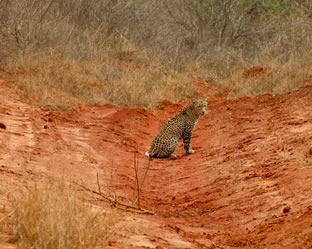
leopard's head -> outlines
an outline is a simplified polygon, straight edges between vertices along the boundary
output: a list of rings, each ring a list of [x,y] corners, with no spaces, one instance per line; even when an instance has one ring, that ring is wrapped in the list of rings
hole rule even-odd
[[[198,116],[201,115],[203,115],[207,113],[208,98],[207,98],[203,100],[200,100],[192,99],[192,104],[195,111]]]

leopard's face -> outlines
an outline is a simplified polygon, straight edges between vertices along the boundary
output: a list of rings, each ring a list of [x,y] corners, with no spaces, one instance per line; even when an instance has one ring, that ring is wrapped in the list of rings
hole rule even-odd
[[[204,100],[198,100],[192,99],[192,104],[196,113],[199,115],[203,115],[207,113],[208,98],[207,100],[207,98]]]

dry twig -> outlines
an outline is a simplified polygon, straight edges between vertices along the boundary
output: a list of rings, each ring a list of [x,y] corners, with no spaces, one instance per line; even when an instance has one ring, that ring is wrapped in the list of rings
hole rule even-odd
[[[97,195],[101,197],[103,201],[105,201],[109,203],[114,207],[122,210],[143,214],[155,215],[155,211],[154,213],[153,211],[139,208],[116,201],[116,199],[113,199],[108,197],[103,194],[84,185],[78,182],[74,181],[72,182],[77,185],[83,189]]]
[[[134,203],[138,202],[138,206],[139,210],[141,208],[140,201],[140,194],[143,187],[144,182],[146,178],[146,176],[150,166],[150,162],[151,162],[149,159],[148,165],[144,174],[141,184],[140,185],[139,175],[138,177],[139,171],[139,166],[136,155],[136,150],[134,153],[134,166],[135,174],[137,189],[137,197]]]

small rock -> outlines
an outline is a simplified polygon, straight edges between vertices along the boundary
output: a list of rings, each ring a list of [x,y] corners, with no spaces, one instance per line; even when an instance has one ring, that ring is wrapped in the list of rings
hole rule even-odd
[[[0,128],[2,129],[6,129],[6,125],[0,122]]]
[[[115,241],[108,241],[108,246],[111,246],[109,247],[114,246],[115,246],[117,242]]]
[[[287,206],[283,208],[282,211],[284,213],[288,213],[289,212],[291,208],[288,206]]]

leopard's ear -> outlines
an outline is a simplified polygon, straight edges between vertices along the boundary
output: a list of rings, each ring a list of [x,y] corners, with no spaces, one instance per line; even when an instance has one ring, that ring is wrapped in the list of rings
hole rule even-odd
[[[205,99],[208,104],[208,98]]]
[[[196,101],[193,97],[192,99],[192,103],[193,105],[197,102]]]

